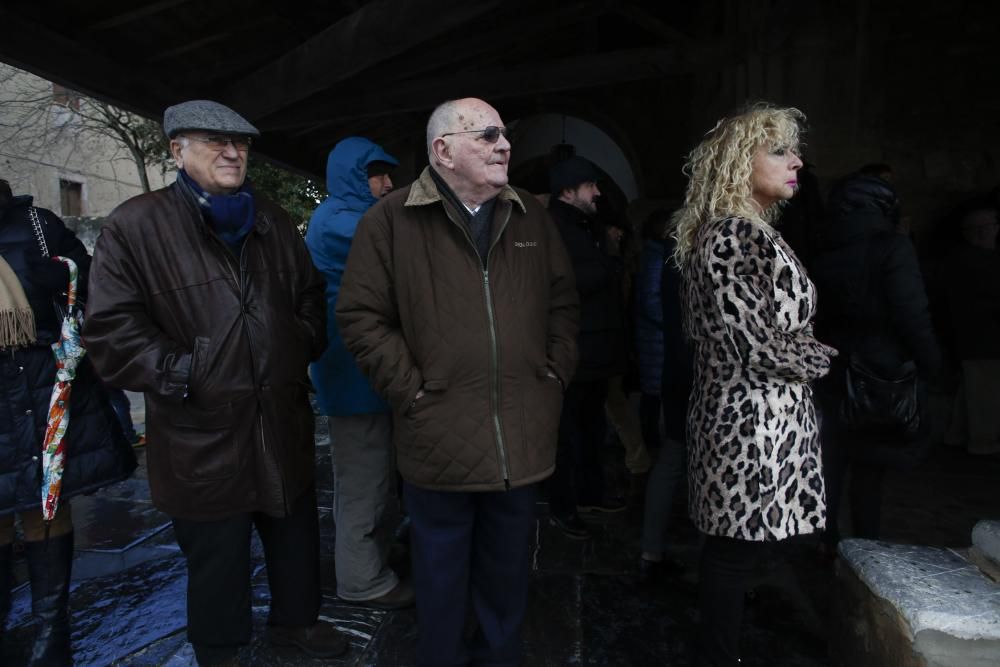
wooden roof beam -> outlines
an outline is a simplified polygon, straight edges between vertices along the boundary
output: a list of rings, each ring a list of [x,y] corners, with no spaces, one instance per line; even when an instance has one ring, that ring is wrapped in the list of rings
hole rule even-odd
[[[406,112],[428,111],[444,100],[472,96],[490,101],[553,92],[587,88],[658,77],[681,71],[684,65],[674,48],[640,48],[560,59],[511,68],[507,67],[425,79],[398,86],[375,90],[368,93],[305,108],[284,117],[283,128],[302,126],[301,136],[321,128],[349,120],[394,115]],[[264,122],[260,129],[267,131],[277,129]]]
[[[338,21],[293,50],[233,84],[220,97],[252,120],[258,119],[310,96],[394,56],[398,55],[464,24],[499,6],[499,0],[486,0],[474,3],[444,3],[439,0],[374,0],[357,11]]]
[[[182,87],[172,86],[158,77],[126,67],[102,54],[93,51],[43,25],[28,20],[0,5],[0,25],[4,25],[4,38],[0,40],[0,60],[72,89],[151,118],[158,118],[167,104],[190,96],[190,91]],[[102,88],[99,82],[109,82],[113,88]],[[101,72],[101,77],[95,77],[94,72]],[[82,82],[98,82],[90,86]],[[44,43],[44,50],[38,47]]]
[[[88,26],[84,29],[84,32],[93,32],[102,31],[121,26],[146,17],[152,15],[156,14],[191,1],[192,0],[159,0],[161,1],[151,3],[141,6],[136,9],[103,19]]]
[[[408,58],[403,62],[388,62],[378,68],[385,71],[383,82],[405,81],[438,69],[454,69],[457,62],[497,50],[497,43],[503,43],[505,52],[516,49],[519,44],[530,43],[538,38],[560,30],[569,30],[581,22],[599,17],[606,11],[606,3],[602,0],[583,0],[549,10],[542,8],[527,21],[512,31],[509,24],[504,23],[487,32],[478,32],[447,43],[437,43],[421,50],[417,57]]]
[[[692,38],[671,26],[648,11],[631,2],[616,1],[618,2],[608,2],[606,9],[626,19],[636,26],[653,34],[667,43],[688,47],[696,46]]]
[[[181,56],[196,50],[204,46],[226,40],[231,38],[232,33],[228,31],[224,31],[203,36],[197,39],[160,51],[153,51],[151,55],[147,58],[146,62],[151,64],[160,62]]]

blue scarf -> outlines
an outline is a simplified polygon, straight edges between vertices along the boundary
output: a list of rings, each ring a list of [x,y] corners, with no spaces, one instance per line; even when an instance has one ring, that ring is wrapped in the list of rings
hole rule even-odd
[[[230,195],[212,195],[204,191],[185,171],[180,170],[179,177],[195,196],[205,218],[222,240],[234,251],[238,251],[244,240],[255,224],[255,207],[253,191],[247,180],[238,191]]]

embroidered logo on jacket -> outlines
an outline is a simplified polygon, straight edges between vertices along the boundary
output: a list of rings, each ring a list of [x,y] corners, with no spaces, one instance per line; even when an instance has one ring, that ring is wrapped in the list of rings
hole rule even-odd
[[[538,241],[514,241],[514,246],[520,248],[534,247],[538,246]]]

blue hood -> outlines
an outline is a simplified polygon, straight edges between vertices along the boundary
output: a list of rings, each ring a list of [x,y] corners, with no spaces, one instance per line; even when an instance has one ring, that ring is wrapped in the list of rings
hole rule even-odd
[[[329,216],[346,210],[363,213],[378,201],[371,193],[368,183],[367,166],[373,162],[380,161],[396,166],[400,163],[381,147],[366,138],[358,137],[348,137],[337,144],[329,153],[327,165],[327,189],[331,196],[319,208],[330,207],[325,213]]]
[[[373,142],[361,137],[350,137],[339,142],[329,154],[327,169],[327,184],[330,195],[314,212],[306,236],[306,242],[314,264],[326,277],[328,347],[319,360],[313,363],[310,370],[322,414],[339,416],[388,412],[389,407],[374,391],[343,342],[335,316],[336,303],[348,255],[360,217],[378,201],[370,192],[366,167],[375,160],[398,166],[398,161]]]

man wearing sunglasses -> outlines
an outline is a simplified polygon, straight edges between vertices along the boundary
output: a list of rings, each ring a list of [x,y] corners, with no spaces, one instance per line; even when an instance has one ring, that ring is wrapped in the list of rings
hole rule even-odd
[[[200,665],[237,665],[237,649],[251,640],[250,535],[255,527],[263,544],[271,597],[267,635],[272,644],[296,646],[312,656],[331,657],[346,651],[346,638],[317,617],[320,608],[318,522],[315,492],[314,417],[306,394],[306,365],[319,356],[326,343],[324,284],[289,214],[252,189],[245,179],[250,142],[259,131],[233,110],[212,101],[190,101],[166,109],[163,123],[179,173],[175,184],[124,202],[110,215],[95,248],[84,337],[95,367],[108,384],[146,393],[148,475],[154,505],[169,516],[188,565],[188,635]]]
[[[553,222],[533,196],[506,184],[511,147],[497,110],[480,99],[464,99],[443,103],[431,114],[426,131],[429,165],[412,185],[385,196],[362,217],[347,264],[336,312],[345,343],[378,392],[384,396],[393,410],[397,464],[404,479],[404,500],[411,517],[411,551],[418,617],[417,665],[469,664],[514,665],[521,661],[519,633],[527,605],[530,540],[534,526],[535,486],[552,474],[563,385],[572,377],[576,359],[577,297],[570,262]],[[471,608],[479,624],[471,641],[464,639],[465,616]]]

